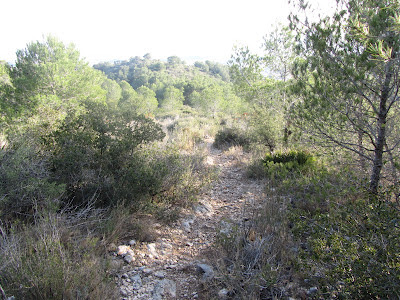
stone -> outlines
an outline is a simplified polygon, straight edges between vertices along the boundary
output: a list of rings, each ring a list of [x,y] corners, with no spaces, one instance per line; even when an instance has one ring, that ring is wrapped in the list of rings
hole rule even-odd
[[[156,250],[156,246],[155,243],[151,243],[147,245],[147,248],[150,254],[151,255],[156,258],[158,257],[158,254]]]
[[[108,245],[107,250],[109,252],[115,252],[117,250],[117,246],[113,243],[112,243]]]
[[[130,250],[131,252],[131,248],[130,247],[125,245],[120,245],[122,246],[118,246],[117,250],[117,254],[121,256],[123,256],[129,252]]]
[[[206,264],[201,263],[197,263],[199,264],[196,264],[197,273],[200,274],[202,274],[202,281],[205,282],[213,278],[214,276],[214,272],[212,267]]]
[[[161,271],[156,271],[154,274],[154,276],[161,279],[165,278],[165,272]]]
[[[154,300],[162,300],[164,296],[175,298],[176,296],[176,283],[173,281],[168,279],[165,279],[158,281],[155,285],[154,289],[152,293],[152,296]]]
[[[220,299],[227,299],[228,297],[229,290],[228,292],[228,290],[224,288],[225,289],[221,289],[218,293],[219,300]]]
[[[212,206],[209,204],[205,202],[200,202],[195,208],[194,210],[196,214],[206,215],[207,216],[211,216],[213,211]]]
[[[133,260],[134,262],[134,257],[132,255],[128,254],[124,256],[124,261],[128,263],[128,264],[132,262]]]
[[[143,273],[148,276],[149,275],[153,273],[153,269],[149,268],[146,268],[142,270]]]
[[[130,278],[132,283],[132,289],[137,290],[139,290],[142,286],[142,280],[139,274],[137,274],[135,275]]]
[[[133,239],[129,241],[129,245],[132,246],[136,245],[136,241],[137,240]]]
[[[186,232],[191,232],[191,227],[189,222],[187,221],[183,221],[181,227],[182,225],[182,229]]]
[[[313,295],[317,293],[318,289],[317,287],[311,287],[307,292],[308,295]]]
[[[120,294],[123,296],[127,296],[128,295],[128,291],[123,287],[121,287],[120,290]]]

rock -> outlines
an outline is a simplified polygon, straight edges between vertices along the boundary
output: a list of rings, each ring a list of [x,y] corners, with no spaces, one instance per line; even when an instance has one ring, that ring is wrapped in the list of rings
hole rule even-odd
[[[158,281],[155,285],[152,295],[153,299],[156,300],[162,300],[164,296],[168,296],[174,298],[176,297],[176,283],[173,281],[168,279],[165,279]]]
[[[229,291],[228,290],[224,288],[225,289],[221,289],[218,293],[219,300],[220,299],[227,299]]]
[[[120,259],[114,258],[112,258],[110,264],[110,268],[113,270],[118,270],[122,267],[123,263]]]
[[[134,262],[134,257],[132,255],[128,254],[124,256],[124,261],[128,263],[128,264],[132,262],[133,260]]]
[[[155,243],[151,243],[147,245],[148,250],[150,254],[151,255],[156,258],[158,257],[158,254],[155,247],[156,247]]]
[[[122,246],[118,246],[117,250],[117,254],[121,256],[127,255],[126,254],[130,251],[132,251],[130,247],[125,245],[120,245]]]
[[[136,244],[136,240],[134,239],[133,239],[129,241],[129,245],[132,246],[134,246]]]
[[[121,287],[120,290],[120,294],[123,296],[127,296],[128,295],[128,291],[123,287]]]
[[[225,221],[221,221],[220,224],[220,230],[219,232],[227,236],[231,236],[230,235],[232,232],[232,224],[229,223]]]
[[[165,278],[165,272],[161,271],[156,271],[154,274],[154,276],[161,279]]]
[[[205,282],[213,278],[214,276],[214,272],[212,267],[206,264],[201,263],[197,263],[199,264],[196,264],[197,273],[199,274],[203,274],[202,279],[203,282]]]
[[[189,221],[183,221],[181,227],[182,225],[182,229],[186,232],[191,232],[191,228],[190,223]]]
[[[146,268],[141,271],[147,276],[153,273],[153,269],[149,268]]]
[[[212,206],[209,204],[204,202],[200,202],[194,209],[195,213],[198,214],[209,216],[211,216],[213,211]]]
[[[161,248],[166,249],[173,249],[173,247],[170,243],[166,242],[162,242],[160,246]]]
[[[318,289],[317,287],[312,287],[307,291],[307,295],[313,295],[317,293]]]
[[[130,278],[132,283],[132,288],[135,290],[139,290],[142,286],[142,282],[141,278],[139,274],[137,274],[135,275]]]

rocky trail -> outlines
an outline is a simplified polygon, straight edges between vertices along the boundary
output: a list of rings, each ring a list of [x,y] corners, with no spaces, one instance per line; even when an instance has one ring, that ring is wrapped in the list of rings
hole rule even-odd
[[[118,246],[113,253],[115,261],[124,262],[115,279],[120,293],[120,299],[206,299],[205,286],[217,273],[210,258],[213,257],[215,240],[218,233],[231,230],[232,225],[236,224],[240,226],[251,218],[265,197],[263,183],[246,178],[243,161],[247,159],[246,154],[236,147],[226,151],[222,151],[212,147],[212,141],[208,139],[206,163],[216,167],[219,173],[219,178],[213,183],[212,187],[198,197],[199,201],[193,209],[185,211],[179,221],[169,226],[158,224],[152,224],[158,237],[153,243],[137,243],[133,240],[126,244]],[[219,295],[220,300],[226,298],[226,290],[220,290]]]

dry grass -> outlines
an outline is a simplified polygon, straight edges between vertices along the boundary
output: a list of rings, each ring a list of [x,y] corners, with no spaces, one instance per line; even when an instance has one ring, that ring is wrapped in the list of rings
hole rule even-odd
[[[287,199],[277,196],[273,190],[269,189],[262,210],[253,210],[253,217],[239,226],[234,227],[230,234],[220,233],[217,243],[220,249],[216,261],[220,277],[215,281],[219,288],[226,288],[233,299],[274,299],[287,297],[295,294],[294,290],[292,266],[294,246],[288,224],[287,213]]]
[[[87,219],[78,219],[71,213],[69,216],[63,215],[54,215],[38,218],[33,226],[18,228],[9,228],[8,233],[4,233],[0,241],[0,281],[8,296],[14,296],[18,299],[111,299],[116,296],[113,284],[107,274],[107,261],[102,254],[98,238],[90,232],[91,224],[86,223],[93,221],[92,216],[86,215]]]

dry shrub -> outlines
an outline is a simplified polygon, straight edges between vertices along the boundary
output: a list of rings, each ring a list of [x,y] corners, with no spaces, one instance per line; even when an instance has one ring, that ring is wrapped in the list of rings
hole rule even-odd
[[[4,229],[0,242],[0,282],[8,296],[12,295],[19,299],[111,299],[116,297],[113,285],[107,274],[107,260],[96,250],[100,248],[98,239],[89,232],[91,219],[76,219],[77,215],[70,214],[68,218],[64,215],[51,215],[47,217],[37,218],[35,224],[30,227],[10,228],[6,234]]]
[[[286,211],[288,201],[284,198],[278,196],[271,190],[268,194],[272,195],[265,199],[263,208],[259,210],[254,209],[253,217],[245,222],[240,226],[233,226],[233,230],[228,233],[221,232],[217,240],[222,252],[218,256],[224,258],[217,261],[219,277],[217,283],[220,288],[227,288],[232,299],[272,299],[290,296],[292,289],[289,284],[292,274],[292,254],[293,244],[291,238]]]

